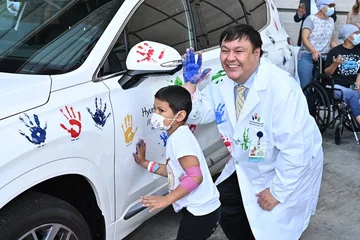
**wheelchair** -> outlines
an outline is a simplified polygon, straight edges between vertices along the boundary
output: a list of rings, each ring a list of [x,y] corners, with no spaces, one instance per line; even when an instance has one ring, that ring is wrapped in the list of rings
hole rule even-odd
[[[322,134],[324,132],[329,128],[334,130],[335,145],[339,145],[341,143],[343,132],[345,128],[353,132],[357,144],[360,145],[359,138],[357,134],[360,130],[360,128],[357,123],[351,112],[350,106],[343,100],[343,91],[334,87],[334,83],[332,78],[324,74],[325,67],[326,55],[321,55],[321,57],[318,61],[314,61],[314,66],[312,72],[313,80],[303,88],[303,92],[306,97],[309,109],[309,113],[313,116]],[[340,94],[341,98],[337,99],[333,96],[337,90]]]

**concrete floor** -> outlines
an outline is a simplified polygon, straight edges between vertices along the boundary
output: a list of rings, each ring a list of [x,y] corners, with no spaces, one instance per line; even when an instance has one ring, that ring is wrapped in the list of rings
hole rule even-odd
[[[354,137],[351,132],[344,130],[344,134],[342,142],[339,146],[335,145],[332,130],[328,129],[323,135],[323,147],[325,155],[323,180],[318,207],[317,214],[312,217],[309,227],[304,233],[300,240],[360,240],[360,146],[356,144]],[[171,240],[175,239],[181,214],[175,214],[171,206],[143,224],[124,240]],[[222,240],[226,239],[220,227],[219,227],[210,239],[213,240]]]

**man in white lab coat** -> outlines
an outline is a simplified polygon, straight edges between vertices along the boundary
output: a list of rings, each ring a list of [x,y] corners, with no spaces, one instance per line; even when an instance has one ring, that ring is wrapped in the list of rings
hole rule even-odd
[[[294,79],[285,71],[281,69],[262,56],[262,43],[260,35],[253,27],[243,24],[226,28],[220,37],[221,52],[220,57],[221,65],[228,76],[220,83],[210,83],[200,91],[197,84],[203,77],[200,71],[202,61],[200,53],[197,63],[192,49],[188,49],[185,56],[184,73],[185,86],[193,95],[193,109],[188,122],[194,124],[203,124],[216,121],[221,137],[226,140],[232,156],[217,180],[222,206],[222,215],[221,226],[229,240],[249,239],[266,240],[297,240],[308,225],[311,215],[315,213],[321,181],[323,165],[322,138],[314,120],[309,114],[307,103],[301,89]]]

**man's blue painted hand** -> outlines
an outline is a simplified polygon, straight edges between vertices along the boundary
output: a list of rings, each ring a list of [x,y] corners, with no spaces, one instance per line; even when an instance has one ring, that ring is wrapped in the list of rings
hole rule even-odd
[[[198,54],[198,58],[196,63],[195,58],[194,50],[191,48],[186,50],[186,54],[184,56],[184,63],[183,72],[184,82],[187,83],[196,84],[200,82],[210,73],[211,69],[209,68],[208,68],[203,71],[201,71],[202,61],[202,54],[200,53]]]

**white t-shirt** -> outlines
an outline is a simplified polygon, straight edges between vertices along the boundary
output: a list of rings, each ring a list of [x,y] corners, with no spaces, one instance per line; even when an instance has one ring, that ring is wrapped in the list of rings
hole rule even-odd
[[[179,212],[182,208],[186,207],[189,212],[196,216],[200,216],[208,214],[214,211],[220,206],[219,193],[213,181],[204,156],[198,141],[190,130],[187,125],[184,125],[175,130],[170,136],[167,142],[166,149],[166,153],[168,177],[168,187],[170,192],[176,188],[180,183],[180,178],[186,174],[179,162],[178,159],[187,156],[196,156],[200,164],[203,180],[200,185],[186,196],[173,203],[173,205],[175,212]]]

